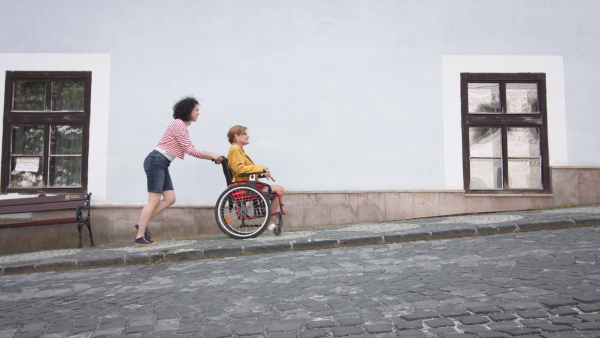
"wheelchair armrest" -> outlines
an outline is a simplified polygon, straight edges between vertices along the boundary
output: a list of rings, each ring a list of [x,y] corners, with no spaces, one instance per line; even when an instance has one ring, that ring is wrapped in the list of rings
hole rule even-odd
[[[264,171],[262,172],[246,173],[239,174],[238,177],[244,177],[252,175],[261,174],[261,176],[264,172]]]

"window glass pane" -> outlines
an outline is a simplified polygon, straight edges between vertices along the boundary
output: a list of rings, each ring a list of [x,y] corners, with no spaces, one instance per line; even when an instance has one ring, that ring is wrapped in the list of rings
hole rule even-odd
[[[524,113],[539,113],[538,101],[537,84],[535,83],[506,83],[506,91],[507,113],[517,114]]]
[[[502,154],[501,135],[501,129],[497,127],[471,127],[469,130],[469,137],[470,157],[489,157],[500,158]]]
[[[43,155],[44,149],[44,126],[37,125],[13,125],[11,129],[11,155]]]
[[[541,176],[541,164],[539,159],[509,159],[508,164],[509,188],[514,189],[542,189]]]
[[[540,137],[539,128],[513,127],[509,127],[507,131],[508,145],[508,154],[509,158],[513,157],[531,157],[540,158]]]
[[[498,83],[468,83],[468,113],[501,113],[500,100],[500,88]]]
[[[18,111],[45,111],[45,81],[14,81],[13,102],[13,110]]]
[[[502,172],[502,165],[500,159],[471,159],[470,164],[470,189],[501,189],[503,185]]]
[[[54,156],[50,158],[49,185],[55,187],[77,187],[81,186],[82,157],[62,156]]]
[[[43,171],[42,161],[42,157],[11,157],[11,166],[9,183],[9,187],[44,187],[42,169]]]
[[[82,153],[83,127],[75,125],[51,125],[50,152],[51,155],[81,155]]]
[[[81,112],[84,108],[84,82],[80,81],[52,81],[52,111],[74,111]]]

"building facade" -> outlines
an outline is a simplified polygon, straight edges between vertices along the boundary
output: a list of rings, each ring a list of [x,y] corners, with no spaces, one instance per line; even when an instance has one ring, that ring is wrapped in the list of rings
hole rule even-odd
[[[600,203],[600,119],[593,102],[600,86],[599,74],[600,3],[594,0],[436,1],[387,0],[317,1],[194,1],[114,1],[0,0],[0,90],[3,103],[1,198],[17,198],[30,195],[92,192],[92,223],[97,244],[131,242],[139,213],[147,198],[143,159],[154,148],[171,119],[173,103],[190,94],[200,100],[200,118],[188,128],[193,143],[199,148],[226,155],[229,145],[225,134],[235,123],[249,127],[250,143],[245,149],[256,163],[266,165],[286,191],[286,228],[302,228],[483,212],[545,208]],[[219,166],[188,156],[170,165],[178,202],[150,225],[157,240],[219,233],[213,214],[214,203],[226,185]],[[73,224],[0,230],[0,253],[73,246],[77,235]],[[2,216],[9,220],[47,217],[43,214]]]

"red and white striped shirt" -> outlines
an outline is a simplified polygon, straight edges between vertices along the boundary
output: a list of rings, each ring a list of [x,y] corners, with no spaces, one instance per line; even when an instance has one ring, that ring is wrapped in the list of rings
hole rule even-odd
[[[186,153],[195,157],[202,158],[202,150],[195,148],[190,139],[187,127],[184,121],[180,119],[176,119],[170,123],[158,144],[157,147],[178,158],[183,159]]]

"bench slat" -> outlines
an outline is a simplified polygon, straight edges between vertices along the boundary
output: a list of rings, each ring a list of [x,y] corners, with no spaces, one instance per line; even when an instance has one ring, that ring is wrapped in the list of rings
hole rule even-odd
[[[0,199],[0,207],[31,204],[49,203],[67,201],[87,201],[87,195],[83,194],[69,194],[71,195],[47,196],[43,196],[23,198],[11,199],[4,200]]]
[[[28,226],[49,225],[53,224],[72,223],[77,222],[77,218],[68,218],[64,219],[60,219],[42,220],[22,222],[12,223],[0,224],[0,228],[11,228]]]
[[[87,200],[83,201],[79,200],[80,201],[68,201],[54,202],[50,203],[48,202],[40,204],[19,205],[7,206],[0,206],[0,214],[6,214],[21,213],[41,211],[66,210],[64,209],[75,209],[79,206],[84,206]]]

